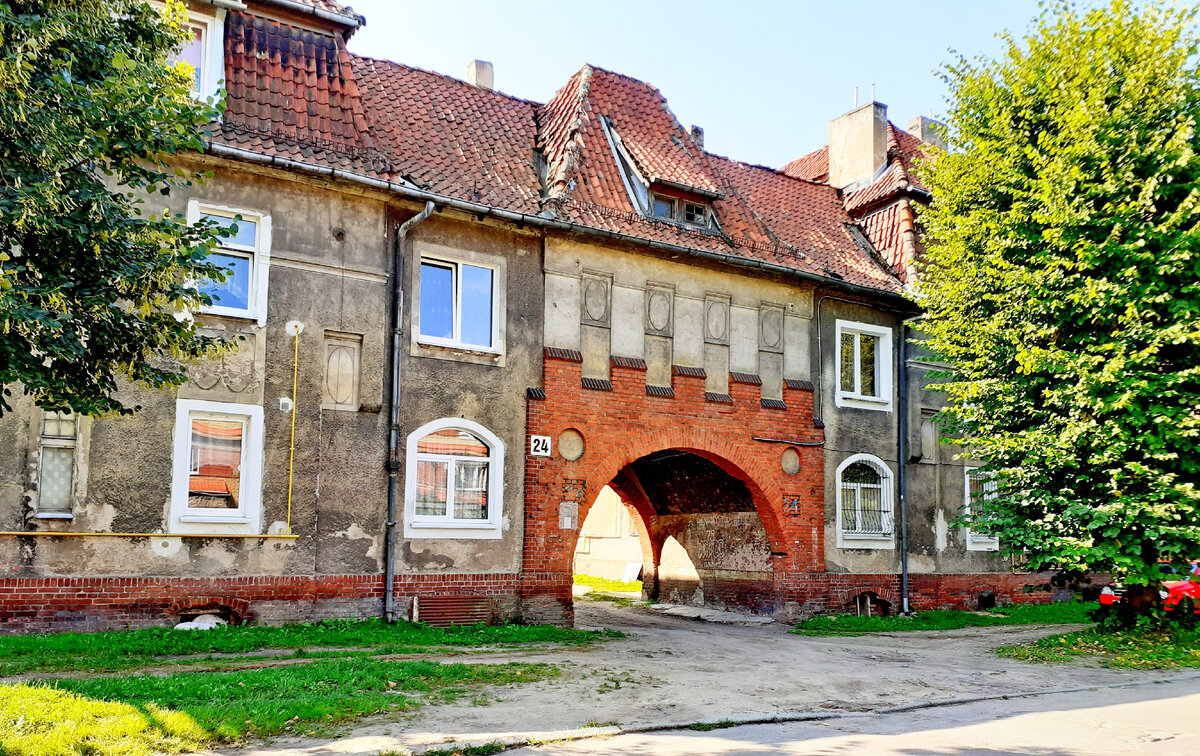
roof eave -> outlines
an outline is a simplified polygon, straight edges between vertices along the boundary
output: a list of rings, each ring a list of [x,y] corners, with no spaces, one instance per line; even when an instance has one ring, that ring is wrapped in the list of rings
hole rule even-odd
[[[401,183],[278,156],[259,153],[206,140],[206,148],[213,154],[281,168],[297,170],[326,178],[343,180],[389,192],[398,196],[423,202],[433,202],[482,218],[491,217],[515,223],[603,238],[652,249],[691,256],[741,268],[753,269],[833,287],[861,296],[880,297],[902,306],[904,310],[916,310],[915,304],[900,291],[890,291],[814,274],[778,264],[659,241],[539,215],[506,210],[421,190],[407,183]]]

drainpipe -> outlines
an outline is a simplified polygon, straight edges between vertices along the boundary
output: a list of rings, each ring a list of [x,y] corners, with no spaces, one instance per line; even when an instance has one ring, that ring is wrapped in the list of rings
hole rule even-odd
[[[901,594],[902,600],[902,613],[906,615],[911,613],[910,604],[907,529],[907,507],[906,503],[908,454],[909,417],[907,353],[907,336],[909,323],[923,316],[918,315],[901,321],[899,328],[898,405],[898,493],[900,516]]]
[[[385,620],[390,623],[395,621],[394,570],[397,477],[400,460],[399,450],[401,377],[403,292],[405,245],[407,234],[415,226],[428,218],[435,210],[434,202],[428,201],[420,213],[398,225],[395,240],[391,299],[392,309],[392,365],[387,467],[388,471],[388,485],[385,553],[385,587],[384,606]]]

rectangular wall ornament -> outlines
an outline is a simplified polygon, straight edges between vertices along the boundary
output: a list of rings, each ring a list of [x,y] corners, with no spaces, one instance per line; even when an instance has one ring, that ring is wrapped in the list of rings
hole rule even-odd
[[[564,501],[559,503],[559,527],[563,530],[574,530],[578,528],[578,517],[579,503]]]
[[[794,496],[784,496],[783,501],[783,512],[786,517],[798,517],[802,515],[801,502],[801,498]]]

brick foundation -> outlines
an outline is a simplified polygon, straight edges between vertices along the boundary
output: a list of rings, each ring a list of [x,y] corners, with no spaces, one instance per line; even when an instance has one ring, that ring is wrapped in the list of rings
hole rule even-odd
[[[34,632],[76,630],[97,630],[130,627],[167,626],[179,621],[179,617],[205,610],[227,610],[242,619],[267,623],[381,616],[383,607],[384,583],[383,575],[325,575],[309,576],[212,577],[208,578],[118,577],[9,578],[0,580],[0,632]],[[395,579],[395,595],[402,613],[406,613],[413,596],[471,595],[489,597],[493,605],[493,617],[503,620],[516,618],[519,577],[514,574],[447,574],[399,575]]]

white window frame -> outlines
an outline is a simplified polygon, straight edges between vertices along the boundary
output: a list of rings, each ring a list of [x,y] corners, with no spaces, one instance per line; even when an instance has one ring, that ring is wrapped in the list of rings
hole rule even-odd
[[[52,411],[42,410],[38,418],[38,443],[39,447],[38,468],[37,502],[34,519],[51,519],[74,520],[74,505],[78,494],[77,487],[79,483],[80,467],[79,453],[82,417],[72,412],[74,433],[71,437],[45,435],[44,431],[46,416]],[[71,483],[68,498],[68,511],[44,510],[41,503],[44,450],[47,448],[70,449],[72,457]]]
[[[889,466],[881,459],[869,454],[856,454],[845,459],[837,468],[835,478],[835,515],[838,548],[869,549],[893,549],[895,545],[895,478]],[[877,534],[850,532],[844,531],[842,515],[843,507],[842,474],[850,466],[860,462],[868,464],[878,472],[881,478],[880,485],[881,505],[889,515],[891,522],[891,534]]]
[[[964,527],[966,550],[971,551],[998,551],[1000,546],[999,538],[975,532],[970,527]],[[972,473],[977,471],[979,467],[964,467],[964,499],[963,510],[964,516],[970,516],[971,498],[970,488]],[[989,474],[984,481],[983,498],[986,500],[996,497],[996,484]]]
[[[227,9],[218,7],[213,9],[213,13],[202,13],[188,8],[188,22],[193,25],[205,27],[205,37],[206,43],[203,49],[202,65],[198,91],[193,91],[193,96],[200,99],[216,96],[224,79],[224,29]],[[164,3],[152,0],[151,4],[161,10],[166,7]]]
[[[500,307],[500,291],[502,272],[499,266],[491,263],[426,254],[418,256],[415,282],[418,291],[417,304],[414,311],[415,331],[419,344],[444,347],[460,350],[488,354],[502,354],[500,320],[502,314]],[[461,340],[461,269],[463,265],[489,270],[492,274],[492,293],[491,346],[484,346],[466,343]],[[427,263],[451,268],[453,279],[453,311],[452,318],[453,336],[449,339],[430,336],[423,334],[420,329],[420,316],[421,302],[420,291],[423,267]]]
[[[214,215],[232,219],[240,215],[243,219],[256,222],[256,239],[253,248],[229,243],[225,240],[219,240],[215,252],[230,253],[235,255],[248,256],[251,262],[248,298],[248,307],[244,309],[216,305],[199,308],[198,312],[228,317],[252,319],[260,326],[266,326],[271,243],[272,239],[271,216],[261,212],[206,203],[193,199],[188,202],[186,218],[189,224],[198,223],[202,215]]]
[[[835,405],[840,408],[856,408],[891,412],[893,404],[893,387],[892,328],[840,319],[835,322],[834,374],[833,378],[835,389]],[[869,336],[878,338],[876,350],[876,375],[878,383],[879,396],[867,396],[857,392],[844,391],[841,384],[841,353],[844,333]],[[861,372],[859,363],[861,350],[856,348],[854,358],[856,386],[861,381]],[[857,348],[858,339],[854,341]]]
[[[173,466],[171,508],[171,532],[229,534],[261,532],[262,515],[263,431],[263,407],[258,405],[187,399],[177,399],[173,446]],[[188,507],[191,473],[191,419],[197,416],[238,418],[245,422],[246,431],[243,436],[240,481],[241,486],[237,509],[201,509]]]
[[[501,439],[479,423],[461,418],[443,418],[427,423],[414,431],[406,438],[405,517],[404,536],[410,538],[500,539],[501,535],[502,514],[504,498],[505,446]],[[417,479],[418,461],[435,458],[441,459],[443,455],[417,455],[418,442],[431,433],[446,429],[457,429],[469,432],[479,437],[489,446],[488,467],[488,518],[484,520],[460,520],[453,517],[452,498],[448,505],[448,513],[444,516],[417,516],[416,511]],[[453,480],[448,477],[448,484],[453,485]]]

